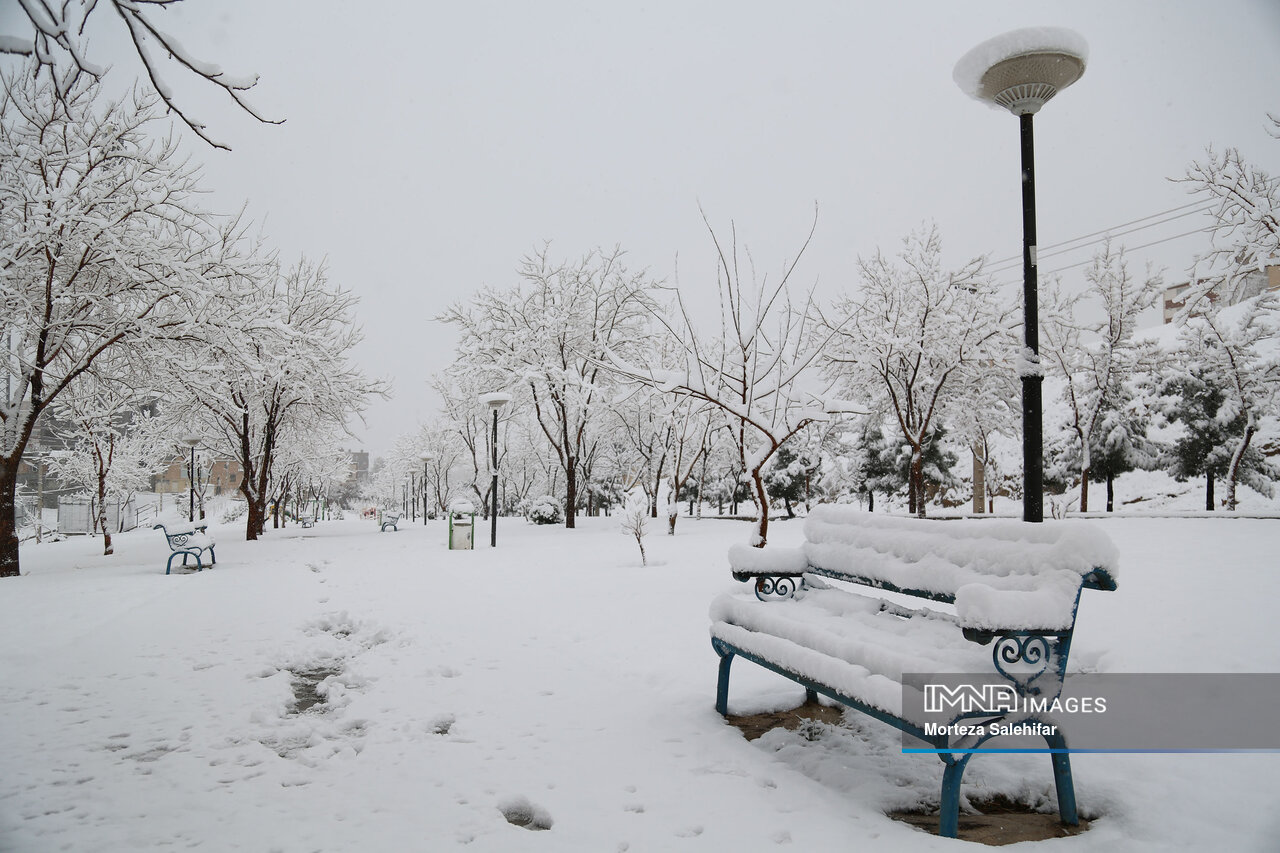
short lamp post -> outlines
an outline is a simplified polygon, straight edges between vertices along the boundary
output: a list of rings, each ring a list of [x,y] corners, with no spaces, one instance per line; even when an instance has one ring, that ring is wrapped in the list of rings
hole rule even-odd
[[[480,396],[480,402],[490,408],[493,414],[492,423],[492,451],[491,516],[491,547],[496,547],[498,504],[498,414],[500,409],[512,400],[511,394],[504,392],[492,392]]]
[[[195,449],[201,442],[201,437],[193,434],[183,438],[182,442],[190,448],[189,469],[189,522],[193,524],[195,516]]]
[[[1033,115],[1055,94],[1080,79],[1085,69],[1088,48],[1082,37],[1068,29],[1046,28],[1012,31],[976,46],[957,63],[954,76],[957,84],[971,96],[1006,109],[1019,117],[1021,136],[1024,298],[1024,348],[1019,370],[1022,382],[1023,454],[1024,489],[1023,521],[1040,523],[1043,519],[1042,371],[1040,367],[1038,336],[1038,284],[1034,170]]]
[[[427,507],[427,483],[429,471],[429,466],[435,455],[429,451],[424,451],[419,456],[424,466],[424,474],[422,480],[422,514],[424,525],[426,525],[428,516]]]

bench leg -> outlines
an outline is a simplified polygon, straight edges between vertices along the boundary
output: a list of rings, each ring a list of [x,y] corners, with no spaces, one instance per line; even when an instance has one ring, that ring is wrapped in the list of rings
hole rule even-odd
[[[1078,825],[1079,819],[1068,752],[1052,752],[1051,756],[1061,821],[1065,824],[1073,826]],[[1052,735],[1044,735],[1050,749],[1063,750],[1067,748],[1065,739],[1059,732]]]
[[[964,771],[971,754],[957,756],[943,756],[945,766],[941,795],[939,822],[939,833],[941,837],[956,838],[958,831],[958,816],[961,782]]]
[[[713,642],[716,651],[720,656],[716,701],[716,711],[723,716],[728,716],[727,706],[730,669],[735,654],[724,649],[718,644]]]
[[[816,691],[812,689],[806,688],[805,693],[805,704],[818,704],[818,695]]]

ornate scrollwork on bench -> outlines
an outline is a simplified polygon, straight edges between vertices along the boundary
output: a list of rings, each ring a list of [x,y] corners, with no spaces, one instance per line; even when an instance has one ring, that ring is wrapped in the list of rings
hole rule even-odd
[[[1016,635],[1003,635],[997,640],[993,649],[993,662],[998,672],[1011,680],[1023,683],[1032,681],[1047,669],[1050,655],[1050,645],[1047,639],[1041,635],[1020,636]],[[1006,665],[1015,665],[1020,663],[1025,664],[1030,668],[1013,671],[1006,669]]]
[[[804,578],[793,575],[785,575],[769,576],[764,575],[756,577],[754,588],[756,597],[761,601],[784,600],[792,597],[798,589],[802,588]]]

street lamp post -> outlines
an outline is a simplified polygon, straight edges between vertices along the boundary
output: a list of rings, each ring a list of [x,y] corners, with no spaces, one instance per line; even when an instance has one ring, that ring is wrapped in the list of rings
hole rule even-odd
[[[1078,33],[1058,28],[1015,30],[978,45],[956,64],[954,78],[969,95],[1008,110],[1019,117],[1022,167],[1024,350],[1018,367],[1022,382],[1024,521],[1040,523],[1043,519],[1042,369],[1040,365],[1038,335],[1038,282],[1034,168],[1033,115],[1055,94],[1078,80],[1085,70],[1087,46]]]
[[[427,520],[427,483],[429,471],[429,464],[434,458],[434,454],[429,451],[425,451],[420,454],[420,458],[424,465],[424,475],[422,481],[422,506],[423,510],[422,514],[425,527]]]
[[[189,522],[194,524],[195,492],[195,448],[201,441],[201,437],[193,434],[185,437],[181,440],[190,448],[189,471]]]
[[[492,392],[480,396],[480,401],[491,408],[493,413],[492,426],[492,474],[491,493],[492,497],[491,518],[491,547],[496,547],[497,520],[498,508],[498,411],[511,400],[511,394],[504,392]]]

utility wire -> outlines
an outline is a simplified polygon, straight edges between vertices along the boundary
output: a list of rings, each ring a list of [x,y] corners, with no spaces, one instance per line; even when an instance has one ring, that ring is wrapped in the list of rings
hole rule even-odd
[[[1050,257],[1063,254],[1102,242],[1102,239],[1089,239],[1121,236],[1164,224],[1184,217],[1211,210],[1221,204],[1221,199],[1214,198],[1193,201],[1107,228],[1049,245],[1037,247],[1038,258]],[[994,274],[1009,272],[1019,267],[1023,258],[1021,254],[991,262],[987,269]],[[1140,249],[1212,229],[1207,227],[1125,249]],[[1160,217],[1167,217],[1124,231],[1117,230]],[[1089,261],[1083,261],[1048,272],[1056,272],[1080,266]],[[1273,186],[1280,182],[1280,175],[1265,182]],[[1079,242],[1078,246],[1067,247]]]
[[[1126,247],[1126,251],[1134,251],[1200,233],[1210,233],[1213,229],[1212,225],[1196,229],[1156,240],[1133,247]],[[1038,271],[1038,275],[1045,276],[1054,274],[1085,265],[1091,262],[1092,258],[1084,260],[1046,271]],[[998,288],[1022,283],[1021,278],[998,283]]]
[[[1077,250],[1102,241],[1099,239],[1088,240],[1091,238],[1120,236],[1160,225],[1181,218],[1210,210],[1213,206],[1213,202],[1197,201],[1146,216],[1074,238],[1038,248],[1038,257],[1047,257]],[[1011,257],[992,262],[993,272],[1006,271],[998,268],[1021,265],[1022,254]],[[1176,215],[1123,231],[1116,230],[1172,213]],[[1076,246],[1070,245],[1087,239],[1089,242]],[[1191,207],[1197,208],[1192,210],[1185,209]]]

